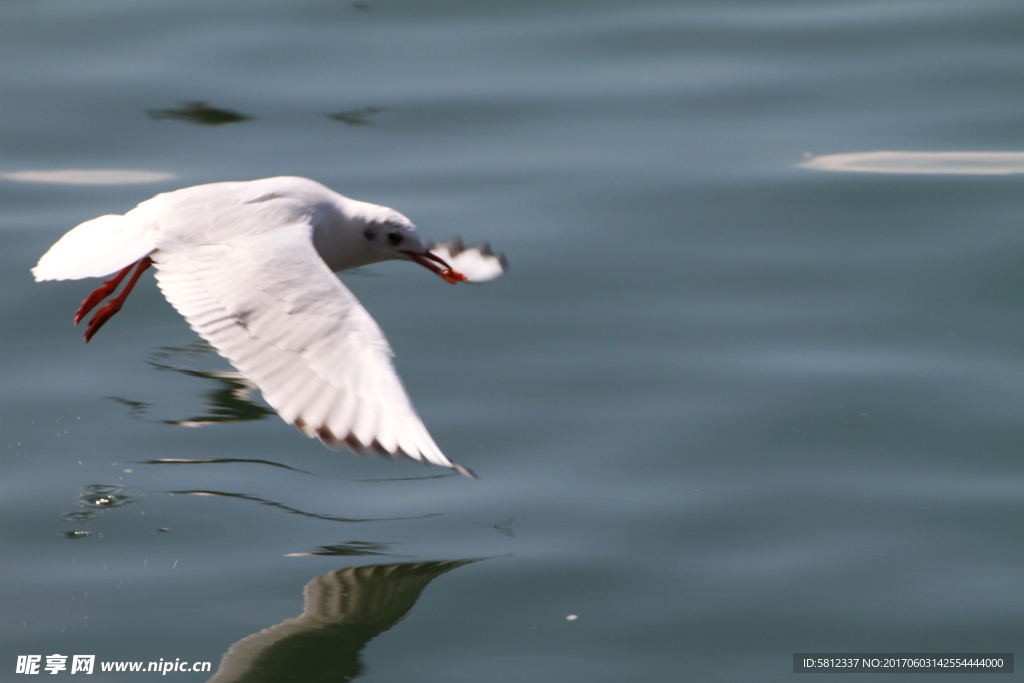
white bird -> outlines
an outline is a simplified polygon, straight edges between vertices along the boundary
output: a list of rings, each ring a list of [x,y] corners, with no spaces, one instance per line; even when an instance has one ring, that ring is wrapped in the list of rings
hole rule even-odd
[[[392,209],[347,198],[314,181],[296,177],[279,177],[245,182],[226,182],[195,186],[155,196],[123,215],[106,215],[83,223],[67,233],[43,255],[32,271],[36,281],[99,277],[118,272],[84,300],[75,317],[76,324],[131,275],[123,291],[95,313],[85,334],[86,343],[119,309],[142,272],[153,264],[159,288],[192,328],[260,388],[266,401],[289,423],[333,449],[348,448],[438,464],[472,477],[471,471],[446,459],[416,413],[393,366],[391,350],[379,326],[332,272],[392,259],[415,261],[450,282],[487,280],[502,274],[505,261],[483,245],[466,249],[457,240],[428,251],[410,220]],[[442,254],[468,274],[459,273]]]

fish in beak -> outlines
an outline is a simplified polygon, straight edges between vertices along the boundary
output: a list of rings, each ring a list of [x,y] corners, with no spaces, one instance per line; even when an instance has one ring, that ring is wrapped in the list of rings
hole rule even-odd
[[[443,279],[451,284],[467,280],[466,276],[452,269],[450,265],[443,259],[428,251],[421,253],[405,250],[400,251],[417,263],[437,274]]]

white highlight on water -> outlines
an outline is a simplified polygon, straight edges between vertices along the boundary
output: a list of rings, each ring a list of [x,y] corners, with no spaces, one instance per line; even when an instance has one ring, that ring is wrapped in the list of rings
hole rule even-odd
[[[1024,173],[1024,151],[949,151],[927,152],[901,151],[873,151],[865,152],[834,154],[811,157],[799,164],[800,167],[823,171],[842,172],[913,174],[931,174],[1003,175]]]
[[[0,177],[12,181],[51,184],[86,185],[114,185],[145,184],[175,179],[176,175],[172,173],[132,169],[54,169],[52,170],[30,170],[0,173]]]

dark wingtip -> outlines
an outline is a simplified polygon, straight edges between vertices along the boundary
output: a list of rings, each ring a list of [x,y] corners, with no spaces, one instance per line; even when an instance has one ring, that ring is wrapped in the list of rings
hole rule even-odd
[[[471,479],[475,480],[479,480],[479,476],[478,476],[470,469],[456,463],[452,463],[452,469],[461,474]]]
[[[376,440],[369,444],[365,444],[351,433],[343,437],[336,435],[325,425],[318,428],[312,428],[300,418],[297,418],[292,424],[309,436],[317,438],[326,446],[334,450],[348,449],[358,454],[364,454],[371,453],[395,460],[405,459],[429,465],[430,461],[415,458],[400,450],[393,452],[387,449]],[[451,468],[456,472],[471,479],[478,480],[479,478],[472,470],[456,463],[452,463]]]

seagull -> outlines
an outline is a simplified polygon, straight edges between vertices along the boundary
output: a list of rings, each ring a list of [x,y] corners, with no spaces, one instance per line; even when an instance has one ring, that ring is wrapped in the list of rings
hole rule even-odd
[[[32,270],[36,281],[78,279],[115,274],[88,296],[74,315],[76,325],[128,279],[122,291],[97,310],[87,324],[86,343],[118,311],[143,272],[154,266],[159,289],[190,326],[256,386],[283,420],[335,450],[343,448],[441,465],[473,478],[472,471],[449,460],[434,442],[413,406],[395,370],[389,345],[378,324],[333,273],[391,259],[416,262],[450,283],[490,280],[504,272],[506,261],[484,244],[466,248],[458,239],[429,247],[418,236],[414,223],[396,210],[347,198],[314,181],[297,177],[279,177],[248,181],[205,184],[156,195],[125,214],[102,216],[78,225],[53,245]]]

